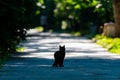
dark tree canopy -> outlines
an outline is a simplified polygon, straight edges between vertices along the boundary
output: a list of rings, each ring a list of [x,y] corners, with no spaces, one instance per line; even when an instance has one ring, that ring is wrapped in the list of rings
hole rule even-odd
[[[0,27],[0,54],[2,54],[4,52],[9,53],[7,52],[15,51],[16,45],[20,43],[19,42],[23,39],[25,39],[25,33],[24,29],[28,29],[32,27],[34,27],[34,23],[32,22],[35,20],[33,20],[35,16],[35,12],[37,8],[36,5],[37,0],[0,0],[0,22],[1,20]]]

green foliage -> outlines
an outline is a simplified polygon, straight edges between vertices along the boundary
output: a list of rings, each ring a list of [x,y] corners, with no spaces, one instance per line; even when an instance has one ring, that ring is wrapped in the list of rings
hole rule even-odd
[[[79,32],[72,32],[72,35],[75,36],[81,36],[81,33]]]
[[[98,17],[100,21],[102,24],[106,22],[113,21],[114,21],[113,12],[112,0],[102,0],[98,1],[98,4],[96,5],[96,9],[94,11],[98,14],[100,15]],[[100,19],[101,19],[102,20],[100,20]]]
[[[103,46],[103,47],[109,49],[107,50],[113,53],[117,53],[120,54],[120,38],[110,38],[103,35],[96,35],[95,39],[97,40],[97,44],[99,44]]]
[[[99,0],[101,1],[97,0],[55,0],[56,6],[56,7],[54,11],[54,15],[56,19],[55,23],[58,23],[56,24],[55,24],[55,28],[63,26],[61,25],[62,21],[63,21],[67,22],[67,26],[66,30],[71,31],[69,32],[74,31],[88,31],[87,33],[89,32],[90,26],[91,28],[90,23],[92,23],[96,26],[104,25],[103,24],[103,23],[111,21],[113,21],[113,16],[112,1],[110,0]]]
[[[24,29],[26,29],[33,28],[35,25],[35,20],[37,7],[36,4],[37,0],[0,0],[0,22],[1,20],[0,29],[0,55],[5,56],[12,52],[15,52],[16,51],[16,47],[21,41],[25,40],[25,35],[26,33]]]
[[[36,30],[40,32],[44,31],[44,27],[40,26],[34,28],[36,29]]]
[[[71,30],[75,31],[79,31],[80,30],[80,26],[81,26],[85,25],[82,23],[86,20],[83,20],[89,17],[83,16],[84,13],[81,13],[86,11],[84,10],[88,8],[88,5],[90,2],[89,1],[85,1],[81,0],[82,1],[68,0],[55,0],[56,4],[56,7],[54,11],[56,19],[60,22],[58,23],[62,23],[62,21],[68,22],[67,23],[67,28],[66,29],[71,31]],[[58,25],[63,26],[59,24],[55,26],[60,26]],[[92,6],[89,5],[91,8]]]
[[[120,54],[120,38],[115,38],[113,41],[111,48],[109,48],[110,53],[111,52]]]
[[[18,52],[24,52],[24,47],[19,47],[15,50]]]

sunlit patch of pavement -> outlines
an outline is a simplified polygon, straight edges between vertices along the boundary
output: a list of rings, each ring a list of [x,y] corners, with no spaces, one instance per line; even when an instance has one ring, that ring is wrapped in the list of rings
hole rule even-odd
[[[28,34],[27,41],[19,45],[23,45],[25,49],[24,52],[13,54],[11,60],[7,62],[6,62],[2,69],[0,69],[0,80],[49,80],[47,79],[54,80],[120,80],[120,55],[109,53],[108,51],[85,37],[75,37],[69,34],[63,33],[40,33],[33,29],[28,31]],[[60,45],[65,45],[66,47],[66,54],[64,63],[64,67],[53,68],[52,65],[54,56],[53,58],[53,56],[54,52],[58,50],[59,46]]]
[[[36,35],[37,33],[37,36],[30,37],[26,38],[29,40],[25,43],[24,42],[25,52],[29,52],[31,54],[26,55],[26,57],[36,57],[43,58],[41,57],[48,58],[49,56],[49,59],[53,59],[53,56],[54,52],[58,50],[59,45],[65,45],[66,47],[66,58],[77,57],[94,57],[99,58],[116,59],[120,59],[120,55],[116,54],[110,53],[105,49],[95,43],[94,43],[90,40],[85,37],[75,37],[69,34],[65,33],[60,33],[62,34],[56,33],[40,33],[35,30],[32,30],[28,31],[28,34],[31,35]]]

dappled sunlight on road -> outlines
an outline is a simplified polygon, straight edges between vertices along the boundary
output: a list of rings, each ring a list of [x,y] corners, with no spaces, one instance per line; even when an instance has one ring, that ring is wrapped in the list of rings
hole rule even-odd
[[[35,57],[40,58],[53,59],[53,56],[54,52],[58,50],[60,44],[61,45],[65,45],[66,47],[66,59],[69,58],[80,58],[84,57],[95,58],[112,59],[114,58],[119,59],[120,57],[120,56],[116,54],[112,54],[108,52],[107,51],[106,49],[102,48],[95,43],[94,43],[90,40],[85,37],[75,37],[69,34],[65,33],[60,33],[62,34],[56,33],[38,33],[32,32],[32,33],[31,35],[29,31],[29,34],[27,38],[27,42],[25,43],[23,43],[25,49],[24,52],[30,53],[25,55],[19,55],[22,57]]]

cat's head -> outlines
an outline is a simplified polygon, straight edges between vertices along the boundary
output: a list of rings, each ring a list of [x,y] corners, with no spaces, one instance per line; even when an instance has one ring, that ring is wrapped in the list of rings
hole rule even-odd
[[[65,45],[61,46],[60,44],[59,49],[61,51],[65,51]]]

